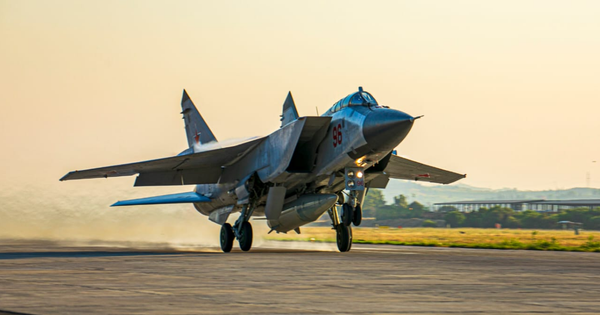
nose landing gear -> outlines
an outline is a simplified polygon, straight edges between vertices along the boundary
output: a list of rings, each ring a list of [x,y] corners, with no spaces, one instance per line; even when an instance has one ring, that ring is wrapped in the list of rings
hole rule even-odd
[[[341,210],[341,216],[338,212],[338,208],[335,206],[328,212],[332,221],[332,225],[336,232],[336,239],[338,248],[340,252],[346,252],[350,250],[352,245],[352,224],[355,226],[359,226],[362,222],[362,210],[360,202],[361,202],[364,196],[364,192],[362,191],[351,190],[345,203],[342,197],[339,203],[342,205]]]
[[[342,207],[342,212],[343,210],[341,221],[336,205],[327,211],[332,221],[332,225],[336,232],[336,241],[339,252],[346,252],[350,250],[352,245],[352,230],[351,226],[352,222],[352,218],[354,214],[352,208],[349,204],[345,203]]]

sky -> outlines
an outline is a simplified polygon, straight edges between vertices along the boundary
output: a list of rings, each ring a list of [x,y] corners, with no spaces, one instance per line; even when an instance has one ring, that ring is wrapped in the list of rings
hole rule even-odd
[[[171,156],[187,148],[180,112],[181,92],[185,88],[219,140],[265,135],[277,129],[282,105],[288,90],[293,93],[300,115],[317,115],[360,86],[372,93],[379,103],[423,118],[417,121],[408,137],[397,148],[400,155],[425,163],[468,175],[461,183],[478,187],[538,190],[588,186],[600,188],[600,1],[150,1],[0,1],[0,189],[57,189],[67,191],[107,191],[136,190],[141,197],[154,188],[132,188],[134,177],[94,181],[57,182],[68,171]],[[185,187],[159,188],[160,193],[186,191]]]

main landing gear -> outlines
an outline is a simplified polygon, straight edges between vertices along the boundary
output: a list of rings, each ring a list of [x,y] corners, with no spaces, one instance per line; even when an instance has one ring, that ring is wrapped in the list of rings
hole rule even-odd
[[[233,227],[228,223],[222,224],[220,235],[220,243],[222,251],[226,253],[232,251],[234,239],[236,238]],[[238,238],[239,246],[242,251],[248,251],[251,249],[253,238],[253,232],[251,224],[248,222],[243,222],[241,226],[240,235]]]
[[[233,247],[234,238],[238,240],[239,246],[242,251],[248,251],[251,249],[253,240],[253,230],[250,222],[238,219],[233,227],[228,223],[223,224],[221,228],[220,237],[220,244],[222,251],[226,253],[231,251]]]

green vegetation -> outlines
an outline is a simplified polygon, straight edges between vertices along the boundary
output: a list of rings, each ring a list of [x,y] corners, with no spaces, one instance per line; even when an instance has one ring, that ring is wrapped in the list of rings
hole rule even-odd
[[[433,228],[437,227],[437,223],[433,222],[435,221],[429,220],[424,220],[422,223],[422,227],[435,227]]]
[[[565,210],[555,214],[544,213],[528,210],[520,212],[516,212],[510,208],[494,207],[490,209],[482,208],[476,211],[465,213],[461,213],[456,208],[444,214],[443,219],[453,227],[495,227],[495,224],[501,224],[502,227],[513,228],[544,229],[554,229],[559,228],[558,221],[571,221],[583,223],[583,228],[589,230],[600,230],[600,208],[591,209],[587,208],[577,208]]]
[[[386,204],[381,190],[373,189],[369,193],[363,205],[364,216],[363,225],[353,230],[354,243],[452,247],[502,249],[546,250],[600,252],[600,232],[594,232],[589,230],[600,230],[600,209],[579,208],[564,210],[558,213],[542,213],[530,210],[519,212],[504,207],[483,208],[470,212],[461,212],[450,206],[441,207],[434,213],[417,201],[409,202],[404,194],[393,197],[393,204]],[[301,235],[273,235],[266,238],[276,240],[297,240],[327,242],[335,242],[335,235],[329,226],[329,222],[322,222],[326,227],[303,227]],[[560,230],[559,221],[571,221],[583,223],[581,235],[575,235],[572,230]],[[444,225],[449,225],[455,229],[439,228]],[[411,226],[415,228],[400,228]]]
[[[402,218],[421,218],[428,209],[416,200],[409,204],[405,196],[401,195],[394,197],[394,202],[390,205],[386,204],[381,190],[374,189],[369,191],[368,196],[363,207],[364,215],[366,217],[374,217],[378,220],[388,220]]]
[[[386,204],[381,190],[373,189],[369,193],[363,206],[364,217],[373,217],[372,224],[395,226],[403,225],[400,219],[443,220],[452,227],[494,228],[498,224],[507,228],[544,229],[556,229],[562,227],[558,225],[558,221],[571,221],[584,223],[582,228],[588,230],[600,230],[600,208],[590,209],[586,207],[564,210],[559,213],[542,213],[531,210],[517,212],[509,208],[498,207],[488,208],[483,208],[470,212],[459,212],[457,208],[450,206],[441,207],[437,212],[432,212],[417,200],[410,203],[404,195],[394,196],[392,204]],[[434,227],[435,224],[422,222],[415,226],[421,226]]]
[[[505,229],[475,229],[471,228],[457,229],[423,228],[406,228],[402,229],[388,228],[353,228],[354,243],[371,244],[381,244],[415,246],[453,247],[470,248],[500,249],[539,250],[572,251],[600,252],[600,241],[594,241],[600,237],[600,232],[585,232],[587,235],[574,235],[572,231],[550,230],[540,231]],[[335,242],[335,235],[331,228],[319,227],[302,228],[302,235],[271,235],[266,238],[273,240],[292,241]]]

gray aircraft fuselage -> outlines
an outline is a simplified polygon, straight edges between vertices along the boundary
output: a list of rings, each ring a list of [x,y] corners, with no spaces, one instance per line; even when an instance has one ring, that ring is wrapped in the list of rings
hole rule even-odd
[[[287,190],[286,198],[299,194],[315,193],[326,194],[337,193],[345,188],[343,172],[346,167],[359,167],[367,170],[386,157],[407,135],[411,129],[414,121],[413,117],[403,112],[385,107],[356,105],[344,107],[337,111],[324,113],[321,117],[332,117],[324,138],[318,146],[314,167],[300,171],[287,171],[278,177]],[[235,183],[226,184],[201,184],[196,186],[196,192],[212,198],[217,197],[210,202],[193,204],[201,214],[210,215],[212,211],[228,206],[234,205],[233,213],[239,211],[242,206],[237,204],[237,198],[228,192],[235,188]],[[264,216],[264,208],[265,196],[254,211],[253,216]],[[286,133],[294,122],[287,125],[269,135],[269,137],[275,138],[281,133]],[[331,174],[338,174],[332,180]],[[278,143],[283,147],[287,143]]]

